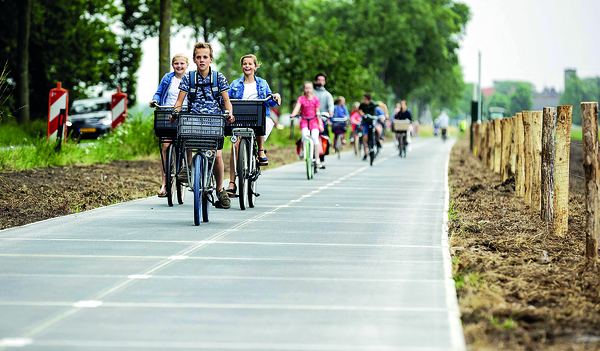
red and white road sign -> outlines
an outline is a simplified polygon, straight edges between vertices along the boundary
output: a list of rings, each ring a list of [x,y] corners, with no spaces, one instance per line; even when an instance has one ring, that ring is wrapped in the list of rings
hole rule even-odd
[[[127,116],[127,94],[121,92],[121,88],[117,88],[117,93],[112,96],[111,103],[112,123],[111,128],[113,129],[115,128],[124,122]]]
[[[47,136],[49,140],[59,139],[60,138],[64,141],[66,138],[66,125],[68,101],[68,90],[61,88],[61,82],[57,82],[57,87],[50,90],[49,97],[48,122]],[[59,128],[62,133],[62,135],[59,135]]]

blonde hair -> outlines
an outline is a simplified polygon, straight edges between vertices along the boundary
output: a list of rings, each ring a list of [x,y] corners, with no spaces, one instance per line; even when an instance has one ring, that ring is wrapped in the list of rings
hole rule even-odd
[[[195,57],[195,53],[197,49],[204,49],[208,48],[210,51],[210,57],[213,58],[213,51],[212,47],[210,43],[203,43],[199,42],[195,44],[193,52],[193,57]]]
[[[240,60],[240,65],[244,65],[243,64],[244,59],[249,58],[251,58],[253,61],[257,69],[260,68],[260,64],[259,64],[256,56],[252,54],[246,54],[248,55],[244,55]]]
[[[189,64],[188,58],[185,54],[181,53],[177,53],[179,54],[174,55],[172,59],[172,62],[173,64],[176,58],[181,58],[185,60],[187,64],[188,62]]]

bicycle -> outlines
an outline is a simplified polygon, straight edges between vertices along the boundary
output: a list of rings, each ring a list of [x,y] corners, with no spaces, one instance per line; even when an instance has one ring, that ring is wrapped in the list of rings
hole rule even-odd
[[[331,120],[332,126],[332,130],[334,134],[334,152],[337,153],[338,159],[342,158],[341,157],[341,152],[343,148],[343,141],[347,128],[349,117],[333,117]]]
[[[175,193],[176,195],[178,204],[183,204],[185,197],[185,184],[179,180],[177,176],[181,169],[181,165],[180,148],[177,142],[177,122],[171,122],[168,117],[174,110],[174,106],[161,106],[155,103],[151,106],[155,108],[154,115],[154,133],[159,139],[159,146],[163,171],[166,176],[166,186],[168,206],[172,207],[175,202]],[[163,145],[167,143],[169,144],[167,148],[165,157],[163,157]]]
[[[224,114],[219,114],[173,113],[174,118],[178,119],[177,132],[177,138],[186,163],[189,164],[186,150],[192,150],[194,154],[191,161],[191,167],[188,167],[186,177],[194,195],[194,222],[196,226],[200,225],[200,218],[204,222],[209,222],[209,204],[216,206],[215,197],[213,193],[217,189],[215,178],[213,173],[216,151],[223,148],[225,122],[229,117],[229,111],[225,110]]]
[[[378,117],[373,115],[365,114],[363,118],[363,122],[369,126],[368,140],[367,142],[370,165],[372,166],[374,161],[380,150],[380,148],[377,142],[377,134],[375,126],[379,119]]]
[[[401,157],[406,157],[407,135],[410,128],[411,122],[409,121],[398,120],[394,120],[392,126],[393,132],[394,130],[396,144],[398,148],[400,158]]]
[[[317,173],[317,163],[315,155],[315,146],[311,136],[309,135],[303,143],[303,158],[306,163],[307,171],[307,180],[313,179],[315,173]],[[291,118],[301,118],[306,120],[310,126],[310,120],[317,118],[317,116],[311,117],[297,116]]]
[[[270,94],[264,99],[245,99],[247,100],[233,99],[230,100],[235,112],[236,120],[225,127],[225,135],[231,136],[230,140],[233,144],[232,151],[238,157],[234,157],[234,169],[236,176],[237,182],[236,186],[239,193],[240,210],[244,210],[248,207],[253,208],[256,202],[256,197],[261,196],[256,191],[257,180],[261,173],[260,165],[257,161],[258,157],[258,151],[257,136],[264,136],[266,133],[266,107],[265,102],[274,97]],[[239,146],[236,150],[236,144],[239,138],[240,142]]]

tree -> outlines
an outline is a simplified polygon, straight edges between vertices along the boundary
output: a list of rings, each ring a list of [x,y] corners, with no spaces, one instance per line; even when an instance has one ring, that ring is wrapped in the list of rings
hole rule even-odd
[[[510,96],[509,115],[514,115],[518,112],[526,111],[531,109],[533,105],[530,89],[523,85],[519,85],[515,90]]]
[[[172,0],[160,0],[160,18],[159,41],[159,79],[160,79],[171,70],[170,63],[170,43],[172,19]]]
[[[600,93],[600,89],[597,82],[600,78],[583,80],[575,76],[568,80],[568,82],[564,92],[561,96],[559,103],[562,105],[573,105],[573,124],[581,125],[581,102],[590,101],[597,101]]]
[[[29,122],[30,118],[29,80],[29,44],[31,21],[32,0],[21,0],[19,8],[19,20],[18,41],[17,45],[18,49],[17,60],[21,65],[22,69],[18,73],[17,77],[18,93],[18,99],[17,103],[19,107],[18,116],[19,123],[24,123]]]
[[[489,97],[489,101],[488,102],[487,107],[500,107],[506,109],[504,110],[509,110],[509,107],[511,102],[510,98],[506,95],[498,92],[495,92],[494,94]]]

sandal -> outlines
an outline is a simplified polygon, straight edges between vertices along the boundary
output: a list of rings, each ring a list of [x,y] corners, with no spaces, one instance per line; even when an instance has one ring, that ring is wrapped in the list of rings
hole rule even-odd
[[[161,185],[161,186],[158,192],[157,193],[158,197],[166,197],[167,195],[166,191],[166,187],[165,185]]]
[[[232,198],[236,198],[238,197],[237,192],[237,186],[235,182],[231,182],[231,180],[229,183],[234,185],[233,189],[227,189],[226,191],[229,197]]]
[[[266,157],[258,157],[258,161],[260,166],[268,166],[268,158]],[[257,151],[261,152],[259,151],[264,151],[265,155],[267,154],[267,151],[263,149]]]

